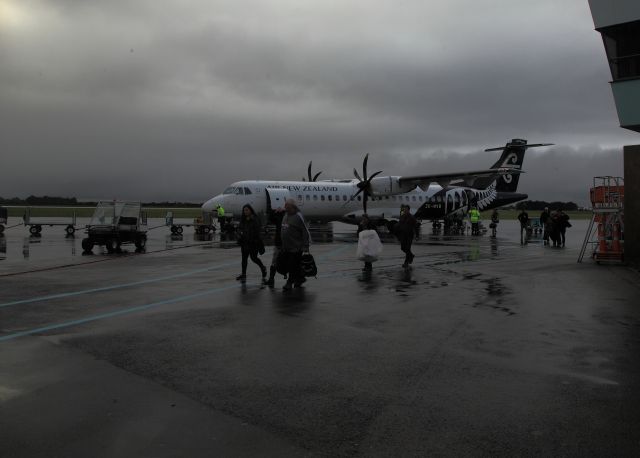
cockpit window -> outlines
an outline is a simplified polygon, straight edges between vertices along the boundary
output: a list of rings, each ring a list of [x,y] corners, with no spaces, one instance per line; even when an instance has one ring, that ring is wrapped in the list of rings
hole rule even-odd
[[[245,195],[249,195],[252,194],[251,190],[249,188],[245,187],[244,188],[244,193]]]
[[[251,194],[251,191],[247,188],[239,187],[235,187],[234,186],[226,188],[223,194],[230,194],[241,195],[245,194],[245,190],[247,191],[246,194]]]

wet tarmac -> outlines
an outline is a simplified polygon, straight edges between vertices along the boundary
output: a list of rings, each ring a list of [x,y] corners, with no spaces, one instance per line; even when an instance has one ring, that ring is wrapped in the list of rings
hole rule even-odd
[[[576,221],[568,233],[567,248],[544,247],[537,237],[525,246],[519,243],[517,222],[502,221],[497,237],[423,235],[414,245],[415,260],[411,270],[401,269],[403,257],[395,240],[385,237],[384,252],[368,277],[355,257],[354,229],[336,224],[332,231],[315,231],[312,249],[320,272],[301,289],[282,292],[283,277],[277,277],[275,290],[260,286],[259,270],[250,262],[246,286],[233,280],[239,272],[239,250],[232,240],[203,239],[187,229],[182,236],[171,236],[165,227],[150,232],[146,253],[105,254],[95,247],[93,255],[81,255],[81,233],[66,239],[62,227],[44,228],[41,237],[31,237],[23,226],[7,230],[0,247],[0,457],[227,456],[640,456],[640,426],[640,275],[627,267],[576,263],[587,222]]]

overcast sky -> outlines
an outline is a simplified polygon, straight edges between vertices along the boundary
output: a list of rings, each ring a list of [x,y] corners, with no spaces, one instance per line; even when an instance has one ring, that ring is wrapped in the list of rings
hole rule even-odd
[[[0,197],[41,195],[201,202],[222,191],[231,182],[243,179],[301,179],[310,159],[322,178],[349,178],[368,152],[370,169],[396,175],[465,170],[493,165],[498,155],[481,151],[517,137],[558,146],[528,151],[519,190],[536,200],[571,200],[585,204],[593,175],[622,175],[622,145],[640,143],[639,135],[619,127],[609,83],[611,79],[599,33],[595,32],[587,0],[450,0],[274,1],[41,0],[0,0]]]

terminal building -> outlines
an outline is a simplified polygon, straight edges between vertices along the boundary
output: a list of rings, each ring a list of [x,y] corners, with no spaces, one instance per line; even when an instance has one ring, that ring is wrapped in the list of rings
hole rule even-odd
[[[596,31],[601,33],[612,77],[611,86],[620,126],[640,133],[640,0],[589,0],[592,15]],[[625,217],[625,259],[632,264],[640,265],[640,145],[629,145],[624,147]]]

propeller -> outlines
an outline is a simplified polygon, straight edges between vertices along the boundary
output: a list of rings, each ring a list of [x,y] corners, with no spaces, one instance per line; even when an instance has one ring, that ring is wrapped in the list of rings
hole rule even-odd
[[[310,161],[308,167],[308,180],[309,182],[313,182],[317,181],[318,176],[322,173],[322,172],[323,171],[319,172],[312,177],[311,171],[312,167],[312,161]],[[303,181],[307,181],[307,179],[303,177],[302,180]]]
[[[383,172],[381,171],[376,172],[368,177],[367,174],[367,166],[369,154],[367,153],[364,159],[363,164],[363,177],[362,179],[355,167],[353,171],[355,176],[359,181],[357,184],[358,190],[349,200],[349,202],[354,200],[360,193],[363,193],[363,208],[365,214],[367,211],[367,201],[369,197],[372,194],[371,189],[371,182],[373,178]]]

